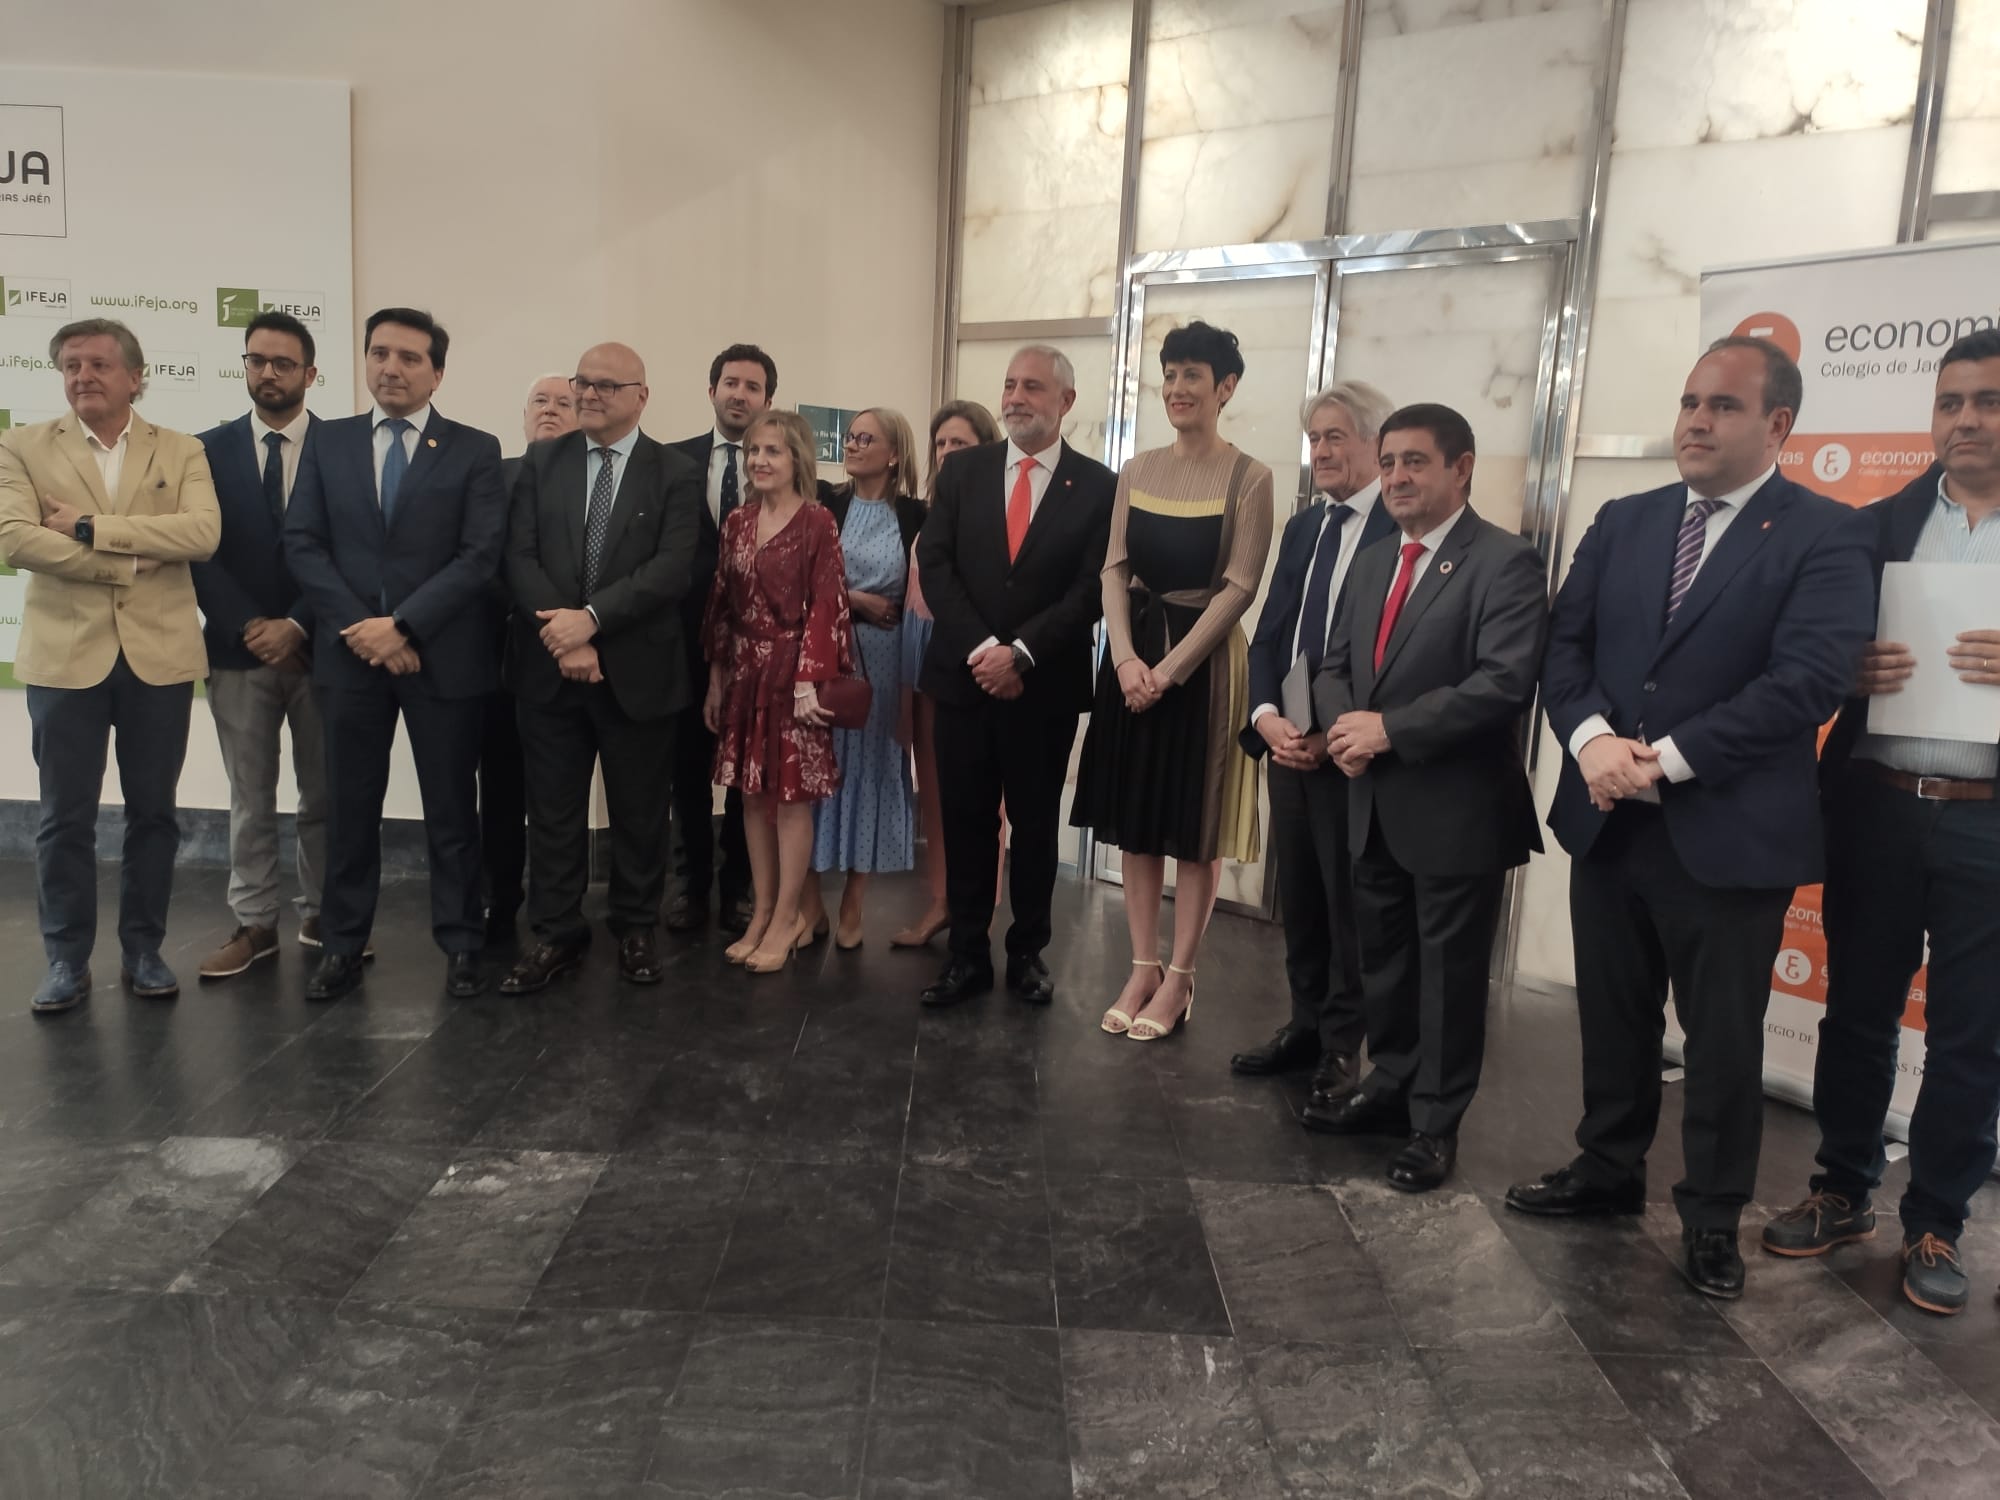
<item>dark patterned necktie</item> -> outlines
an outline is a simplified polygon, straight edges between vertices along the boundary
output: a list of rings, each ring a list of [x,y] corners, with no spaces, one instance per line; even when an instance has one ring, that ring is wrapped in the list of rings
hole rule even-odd
[[[719,493],[718,526],[731,514],[739,502],[738,456],[740,449],[737,443],[725,443],[725,468]]]
[[[380,505],[385,527],[392,523],[400,486],[409,466],[409,459],[401,436],[413,426],[406,418],[389,418],[382,424],[390,432],[390,440],[384,459],[380,482]]]
[[[1356,515],[1352,508],[1343,503],[1333,506],[1321,536],[1308,578],[1299,627],[1299,647],[1311,670],[1317,672],[1324,655],[1332,604],[1331,581],[1342,549],[1345,524]]]
[[[1722,501],[1713,499],[1697,499],[1688,505],[1679,531],[1671,578],[1666,617],[1670,623],[1690,589],[1701,563],[1708,518],[1722,506]]]
[[[262,440],[267,452],[262,474],[263,493],[273,522],[282,527],[284,510],[283,455],[284,435],[277,432],[267,432]]]
[[[610,447],[600,447],[594,450],[602,460],[588,500],[585,526],[583,572],[584,595],[586,599],[595,592],[603,564],[609,517],[613,502],[613,467],[616,453]]]

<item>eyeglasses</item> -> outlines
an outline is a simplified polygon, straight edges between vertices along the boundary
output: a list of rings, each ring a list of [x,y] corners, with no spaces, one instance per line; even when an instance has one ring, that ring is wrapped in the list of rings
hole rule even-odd
[[[270,358],[256,354],[245,354],[241,360],[247,372],[254,375],[268,370],[283,378],[289,378],[301,368],[301,362],[288,357]]]
[[[570,378],[569,383],[573,391],[580,397],[593,392],[603,399],[608,399],[621,390],[644,385],[643,381],[594,380],[579,376]]]
[[[843,442],[843,446],[861,449],[866,449],[876,441],[875,435],[866,433],[850,432],[845,435]]]

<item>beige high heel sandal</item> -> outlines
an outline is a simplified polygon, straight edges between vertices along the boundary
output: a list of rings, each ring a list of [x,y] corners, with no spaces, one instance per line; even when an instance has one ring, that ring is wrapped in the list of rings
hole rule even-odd
[[[1100,1023],[1100,1029],[1106,1033],[1116,1035],[1127,1033],[1133,1023],[1133,1017],[1114,1006],[1106,1011]],[[1135,960],[1132,966],[1136,968],[1151,967],[1161,970],[1162,966],[1158,960]]]
[[[1162,1028],[1156,1021],[1143,1017],[1132,1021],[1127,1032],[1128,1039],[1138,1042],[1143,1042],[1162,1039],[1174,1033],[1190,1018],[1194,996],[1194,969],[1181,967],[1168,963],[1165,969],[1190,978],[1187,1003],[1171,1025]]]

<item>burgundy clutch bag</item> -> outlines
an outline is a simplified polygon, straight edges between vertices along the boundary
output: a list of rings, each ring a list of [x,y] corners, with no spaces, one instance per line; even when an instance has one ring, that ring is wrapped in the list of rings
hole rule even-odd
[[[819,706],[830,715],[831,727],[847,730],[860,730],[866,725],[872,702],[872,686],[866,678],[857,676],[844,676],[817,683],[816,690]]]

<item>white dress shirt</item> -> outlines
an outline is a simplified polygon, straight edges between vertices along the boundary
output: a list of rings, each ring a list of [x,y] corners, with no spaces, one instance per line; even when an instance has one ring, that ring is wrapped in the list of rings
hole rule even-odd
[[[295,480],[302,444],[312,417],[302,408],[293,420],[283,428],[274,428],[265,422],[261,413],[253,411],[251,421],[251,438],[256,470],[261,477],[267,459],[266,436],[275,432],[284,440],[280,446],[283,500],[288,504]]]
[[[1335,503],[1322,493],[1314,498],[1328,501],[1312,554],[1308,558],[1304,579],[1308,585],[1322,548],[1328,544],[1330,528],[1338,526],[1336,541],[1339,550],[1328,584],[1326,623],[1329,638],[1334,622],[1334,609],[1369,518],[1380,497],[1379,478],[1346,500]],[[1305,651],[1306,643],[1301,637],[1305,610],[1302,596],[1299,618],[1295,622],[1288,662],[1295,662]],[[1254,708],[1250,721],[1253,727],[1264,715],[1281,712],[1278,704],[1262,703]],[[1336,522],[1334,509],[1343,504],[1354,514],[1351,520]],[[1327,641],[1324,637],[1319,644],[1323,653]]]
[[[129,436],[132,425],[132,417],[128,412],[128,420],[118,437],[108,446],[102,443],[88,426],[84,427],[85,440],[100,473],[108,504],[115,507],[122,475],[123,462],[129,447]]]
[[[392,419],[378,404],[372,409],[374,464],[374,473],[379,504],[384,466],[392,433],[386,424]],[[413,462],[419,442],[432,414],[432,408],[427,404],[405,417],[411,426],[402,434],[406,460]]]
[[[1002,492],[1003,508],[1010,500],[1023,463],[1032,459],[1035,466],[1029,472],[1031,526],[1049,486],[1054,469],[1060,461],[1063,444],[1059,436],[1051,446],[1031,455],[1025,452],[1010,437],[1008,441]],[[996,636],[990,636],[974,647],[967,659],[968,665],[985,651],[1000,643]],[[1024,643],[1014,642],[1028,658],[1033,666],[1033,657]]]
[[[1703,546],[1696,572],[1705,564],[1723,534],[1740,513],[1742,506],[1777,472],[1775,463],[1747,484],[1718,497],[1704,497],[1690,488],[1685,498],[1683,514],[1685,520],[1686,507],[1706,498],[1715,498],[1720,504],[1706,517]],[[1679,783],[1695,779],[1695,770],[1677,750],[1669,734],[1653,742],[1663,774],[1668,781]],[[1602,714],[1594,714],[1581,723],[1570,739],[1569,747],[1572,758],[1580,758],[1581,749],[1595,738],[1615,733]],[[1657,788],[1649,786],[1636,800],[1659,801]]]
[[[742,439],[730,440],[717,428],[712,430],[712,443],[708,466],[706,489],[707,504],[711,518],[719,527],[721,520],[721,503],[726,466],[733,457],[737,471],[739,505],[747,495],[746,478],[743,468]],[[733,443],[735,451],[732,455],[728,447]]]

